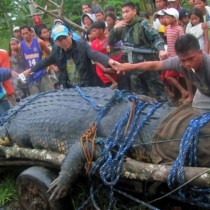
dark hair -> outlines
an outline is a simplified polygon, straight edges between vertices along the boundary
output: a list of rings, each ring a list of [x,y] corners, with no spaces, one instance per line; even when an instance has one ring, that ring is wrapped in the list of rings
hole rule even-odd
[[[88,6],[91,10],[91,5],[88,3],[82,3],[82,6]]]
[[[197,38],[191,34],[186,34],[181,36],[176,40],[175,45],[175,50],[176,54],[185,54],[189,52],[191,50],[197,51],[200,50],[200,46]]]
[[[97,21],[93,23],[91,27],[91,31],[93,29],[103,29],[104,32],[106,26],[105,23],[106,22],[101,21]]]
[[[94,12],[94,14],[96,14],[100,13],[104,15],[104,12],[100,9],[96,9]]]
[[[94,22],[92,18],[91,18],[89,14],[86,13],[82,15],[82,21],[84,24],[84,18],[87,17],[91,20],[92,24]]]
[[[12,56],[12,50],[10,44],[11,41],[16,41],[19,45],[19,41],[14,37],[13,37],[10,39],[8,52],[9,56]]]
[[[126,2],[122,5],[122,9],[124,7],[129,7],[133,9],[137,9],[136,5],[132,2]]]
[[[31,27],[27,26],[28,25],[24,25],[20,27],[20,31],[24,29],[29,29],[27,30],[31,32]]]
[[[43,29],[45,29],[49,30],[47,26],[44,25],[40,27],[38,31],[37,35],[40,39],[44,40],[42,36],[41,38],[41,33]],[[54,45],[54,41],[50,35],[49,37],[49,41],[52,47]]]
[[[109,11],[113,11],[114,12],[115,11],[115,7],[114,7],[110,5],[108,5],[107,7],[106,5],[105,12]]]
[[[115,22],[117,19],[117,18],[115,14],[111,12],[107,13],[105,16],[105,21],[107,17],[111,17]]]
[[[204,22],[203,16],[201,12],[198,8],[193,8],[190,12],[189,17],[190,19],[191,15],[195,14],[194,15],[200,18],[200,22]]]

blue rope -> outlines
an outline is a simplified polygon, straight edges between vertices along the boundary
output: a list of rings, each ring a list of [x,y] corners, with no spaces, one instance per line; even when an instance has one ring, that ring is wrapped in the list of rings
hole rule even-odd
[[[174,188],[177,184],[179,186],[184,184],[185,182],[184,165],[191,166],[197,166],[197,156],[198,136],[201,128],[207,124],[210,120],[210,113],[204,113],[206,114],[199,115],[197,116],[189,122],[188,127],[185,132],[181,140],[180,146],[179,149],[179,153],[177,157],[172,166],[168,176],[168,185],[170,189]],[[195,193],[189,193],[188,199],[185,192],[187,191],[183,189],[183,188],[178,191],[179,198],[183,201],[190,201],[191,203],[195,203],[197,202],[197,205],[205,206],[208,205],[208,208],[210,208],[210,204],[205,204],[201,204],[204,197],[199,193],[198,193],[192,198]],[[206,189],[202,192],[205,193],[206,191],[210,192],[210,189]],[[195,198],[199,198],[199,202],[198,203],[195,199]],[[188,189],[192,192],[193,189]]]
[[[176,159],[173,164],[168,177],[168,186],[172,189],[176,183],[179,185],[181,185],[185,183],[184,172],[184,166],[185,164],[189,166],[197,166],[197,153],[198,137],[200,129],[210,120],[210,113],[206,113],[195,117],[190,121],[187,129],[182,137],[179,149],[179,153]]]
[[[5,123],[12,119],[17,113],[18,115],[18,112],[37,99],[52,92],[56,92],[58,90],[51,90],[53,91],[42,92],[38,94],[33,97],[25,99],[25,103],[23,103],[24,101],[21,102],[21,105],[19,105],[15,106],[12,110],[10,109],[3,113],[0,118],[0,126],[1,126]]]
[[[95,111],[98,111],[102,108],[98,106],[90,97],[85,94],[79,86],[75,86],[75,88],[83,98],[84,99],[86,100]]]
[[[85,94],[79,86],[76,86],[75,88],[83,98],[84,99],[87,101],[94,110],[99,112],[96,119],[97,128],[97,132],[99,132],[100,128],[100,123],[102,119],[108,112],[117,102],[121,102],[128,94],[128,92],[126,91],[115,90],[114,94],[109,101],[104,107],[99,107],[90,97]]]
[[[131,148],[133,142],[140,131],[144,125],[161,105],[160,103],[153,103],[153,106],[149,113],[140,119],[141,112],[151,103],[144,103],[136,99],[136,97],[129,97],[129,100],[135,100],[136,106],[134,118],[128,131],[125,137],[123,137],[124,133],[124,128],[128,120],[131,111],[129,108],[127,111],[116,124],[114,128],[111,133],[105,141],[104,148],[100,156],[96,161],[94,165],[91,169],[89,175],[90,181],[92,180],[92,176],[98,171],[102,180],[104,184],[110,187],[110,191],[109,198],[110,196],[110,201],[108,209],[112,208],[114,200],[113,199],[113,186],[119,181],[120,175],[125,157],[125,153]],[[116,147],[118,147],[116,154],[113,154],[112,150],[116,151]],[[95,202],[94,197],[92,197],[92,202]],[[91,193],[93,192],[93,188],[91,185]]]

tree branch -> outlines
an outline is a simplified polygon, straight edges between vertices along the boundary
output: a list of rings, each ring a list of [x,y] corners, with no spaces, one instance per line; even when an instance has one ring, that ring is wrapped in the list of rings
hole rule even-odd
[[[167,183],[167,179],[171,168],[171,165],[159,165],[147,163],[145,163],[133,160],[128,158],[124,164],[123,167],[121,174],[122,177],[139,181],[156,181],[164,183]],[[210,187],[210,173],[206,172],[197,178],[193,180],[188,184],[192,186],[206,187]],[[193,167],[184,167],[185,174],[185,178],[186,182],[192,179],[203,172],[207,171],[208,169],[209,168]]]
[[[55,18],[60,19],[71,27],[79,31],[86,32],[86,30],[80,26],[75,23],[71,21],[63,15],[63,13],[64,9],[63,11],[64,2],[63,0],[61,1],[61,5],[59,5],[54,2],[50,0],[44,0],[47,2],[51,4],[56,7],[56,8],[58,12],[58,14],[55,14],[55,13],[51,11],[46,9],[43,7],[39,5],[33,0],[32,0],[30,1],[33,6],[38,9],[51,16]]]
[[[155,181],[159,182],[166,183],[169,172],[171,168],[171,165],[158,165],[136,161],[132,159],[127,158],[125,162],[121,173],[121,177],[137,181]],[[42,149],[37,149],[21,148],[15,145],[11,147],[0,146],[0,156],[7,159],[16,158],[18,163],[18,159],[23,159],[31,161],[42,161],[59,167],[62,165],[65,155],[60,153],[52,152]],[[207,172],[190,182],[189,185],[203,187],[210,187],[210,173]],[[208,170],[208,168],[194,167],[185,167],[185,176],[186,182],[197,176],[199,174]]]

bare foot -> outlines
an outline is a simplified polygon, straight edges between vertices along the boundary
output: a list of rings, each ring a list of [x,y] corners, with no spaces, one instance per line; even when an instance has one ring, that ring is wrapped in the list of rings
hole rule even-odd
[[[181,98],[182,102],[183,101],[187,100],[190,96],[189,92],[185,90],[181,92],[182,97]]]
[[[188,97],[184,99],[186,100],[182,100],[184,101],[181,103],[186,104],[192,103],[193,98],[191,97],[193,96],[188,96]]]
[[[188,104],[192,103],[193,98],[191,97],[193,96],[188,96],[187,98],[183,99],[182,98],[179,100],[179,104]]]
[[[112,89],[117,89],[118,88],[118,84],[117,83],[113,83],[110,87]]]

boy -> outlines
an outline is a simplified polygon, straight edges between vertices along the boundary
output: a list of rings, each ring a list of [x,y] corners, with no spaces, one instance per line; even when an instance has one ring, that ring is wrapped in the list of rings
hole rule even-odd
[[[105,23],[103,22],[94,22],[91,28],[92,33],[93,33],[95,38],[96,38],[93,42],[92,40],[91,47],[92,49],[102,53],[104,54],[108,54],[109,51],[107,42],[107,38],[104,33],[105,27]],[[117,75],[112,73],[111,69],[106,68],[102,65],[98,63],[96,63],[96,73],[103,83],[103,86],[110,86],[110,88],[114,89],[118,87],[118,83],[116,82],[117,76]]]
[[[178,24],[179,17],[179,13],[176,9],[172,8],[168,8],[170,9],[165,10],[165,14],[166,22],[167,25],[165,35],[166,33],[166,35],[168,54],[169,57],[173,57],[176,56],[175,47],[175,43],[177,39],[181,36],[185,34],[183,27]],[[188,91],[181,85],[179,81],[180,77],[184,77],[182,75],[176,72],[170,71],[166,71],[162,76],[163,80],[164,80],[167,87],[168,93],[171,98],[174,99],[176,98],[175,90],[174,88],[178,89],[179,93],[180,91],[181,97],[180,102],[186,103],[191,102],[192,102],[192,88],[189,82],[185,80]]]

